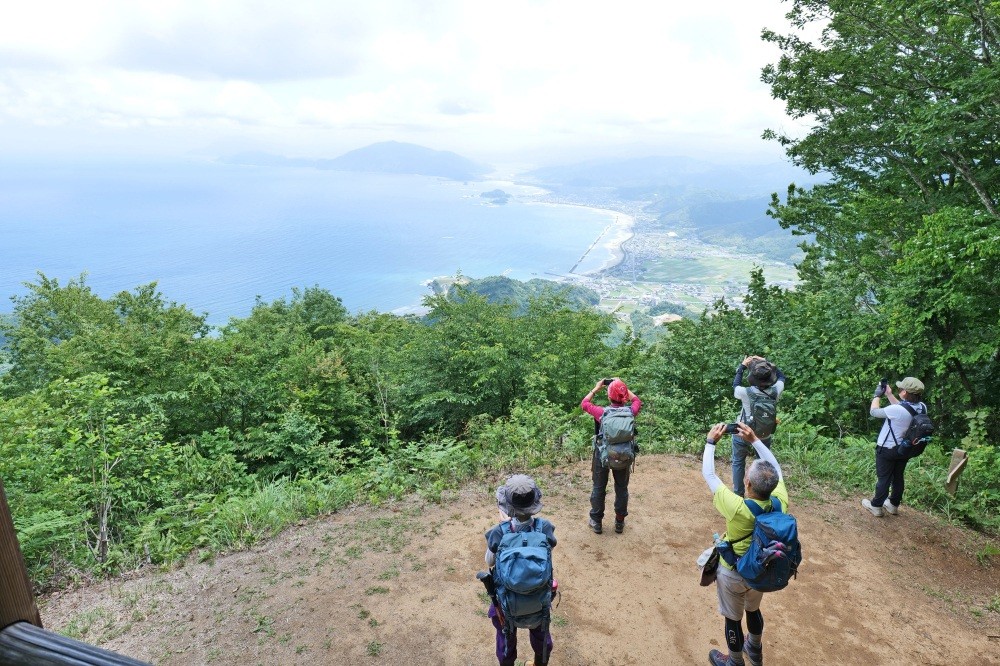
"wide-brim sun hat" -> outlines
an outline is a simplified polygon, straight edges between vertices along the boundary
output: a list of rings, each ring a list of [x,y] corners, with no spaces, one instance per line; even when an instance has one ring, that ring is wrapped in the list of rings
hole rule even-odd
[[[749,385],[759,388],[768,388],[776,382],[777,378],[777,371],[775,365],[767,361],[759,361],[751,364],[748,380]]]
[[[542,493],[533,479],[527,475],[519,474],[510,477],[505,484],[498,488],[496,494],[497,503],[500,510],[508,516],[530,516],[539,512],[542,507]]]

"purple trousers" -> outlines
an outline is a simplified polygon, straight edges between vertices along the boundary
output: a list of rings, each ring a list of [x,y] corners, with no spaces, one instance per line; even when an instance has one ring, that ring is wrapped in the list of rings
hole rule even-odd
[[[514,666],[517,655],[517,640],[516,631],[511,634],[509,643],[498,618],[495,606],[491,604],[488,614],[496,630],[496,654],[500,666]],[[553,643],[550,632],[541,628],[529,629],[529,641],[535,656],[534,663],[538,666],[545,666],[553,647]],[[543,646],[546,661],[542,661],[543,653]],[[507,653],[505,658],[505,647]]]

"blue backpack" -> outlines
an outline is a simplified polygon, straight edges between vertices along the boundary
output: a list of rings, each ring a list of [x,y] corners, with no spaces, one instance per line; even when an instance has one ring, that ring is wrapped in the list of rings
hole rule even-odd
[[[493,576],[499,605],[505,620],[504,630],[512,633],[515,628],[547,628],[550,617],[552,594],[553,571],[551,555],[551,546],[546,535],[540,529],[539,519],[535,518],[530,531],[504,534],[498,548]]]
[[[780,590],[787,586],[788,582],[797,575],[797,570],[802,558],[796,519],[784,511],[779,498],[771,497],[772,506],[766,510],[753,500],[745,500],[746,505],[755,517],[754,527],[751,533],[739,539],[727,542],[720,550],[720,556],[744,578],[748,587],[764,592]],[[748,538],[752,539],[749,550],[737,559],[732,545]]]

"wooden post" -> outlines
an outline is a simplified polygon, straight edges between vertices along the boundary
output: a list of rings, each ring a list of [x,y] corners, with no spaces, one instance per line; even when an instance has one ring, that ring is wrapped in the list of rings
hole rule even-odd
[[[10,512],[2,481],[0,479],[0,629],[19,621],[28,622],[40,628],[42,624],[38,608],[35,602],[31,583],[24,562]]]
[[[954,495],[957,491],[959,483],[959,479],[967,464],[968,460],[968,453],[960,449],[954,449],[950,462],[949,471],[946,480],[945,489],[949,494]]]

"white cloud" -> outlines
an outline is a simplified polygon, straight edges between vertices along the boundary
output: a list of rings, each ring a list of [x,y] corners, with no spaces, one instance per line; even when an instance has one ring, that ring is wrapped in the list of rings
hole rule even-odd
[[[660,1],[610,3],[587,0],[513,0],[499,5],[458,0],[422,3],[400,0],[367,2],[289,0],[282,3],[239,0],[93,0],[89,3],[44,1],[21,4],[0,26],[0,139],[25,127],[65,126],[80,134],[123,128],[129,141],[147,151],[189,150],[217,131],[220,139],[257,141],[330,155],[376,140],[400,139],[476,155],[552,147],[634,145],[653,147],[677,145],[687,136],[714,137],[721,144],[759,145],[759,132],[782,121],[781,109],[758,79],[761,67],[778,56],[758,38],[761,26],[780,27],[785,6],[778,0],[749,3],[732,0],[678,6]],[[150,128],[175,127],[167,144]]]

